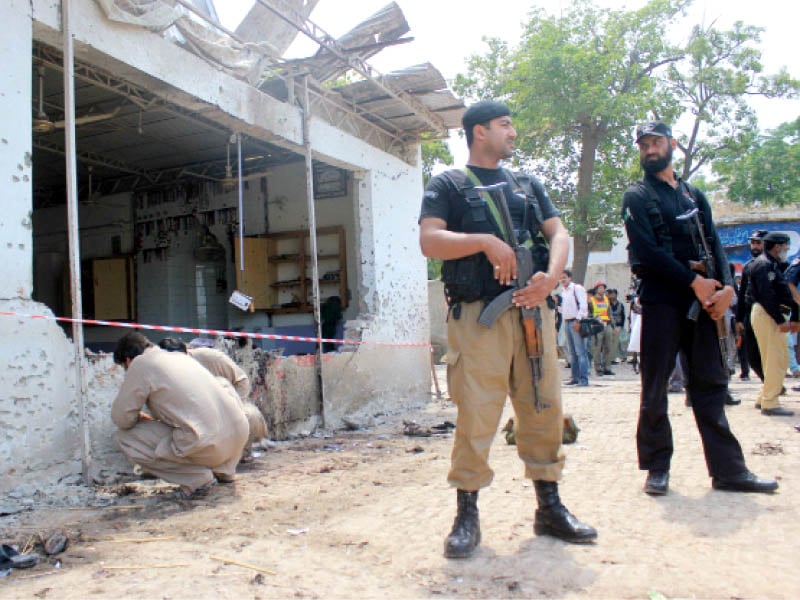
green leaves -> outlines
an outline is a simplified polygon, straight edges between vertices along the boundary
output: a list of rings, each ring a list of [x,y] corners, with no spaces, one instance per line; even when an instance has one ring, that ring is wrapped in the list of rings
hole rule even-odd
[[[638,154],[630,136],[634,124],[654,117],[674,124],[683,114],[691,118],[688,134],[678,136],[680,152],[674,158],[686,179],[721,156],[742,156],[742,149],[750,146],[758,121],[746,98],[754,94],[775,97],[797,94],[800,83],[784,71],[772,76],[763,74],[759,45],[761,29],[739,22],[726,32],[713,27],[690,26],[680,20],[692,0],[651,0],[637,10],[611,10],[597,7],[589,0],[575,0],[553,16],[533,8],[519,44],[515,48],[495,39],[486,39],[487,52],[469,57],[467,74],[457,76],[453,88],[471,101],[490,98],[506,101],[511,107],[518,135],[515,162],[542,176],[576,242],[573,268],[577,281],[583,277],[589,250],[607,244],[619,227],[621,197],[629,182],[639,177]],[[777,168],[791,174],[792,152],[780,158],[773,156],[761,169],[772,173],[770,187],[774,191],[783,180],[791,181],[790,174],[780,180],[770,169]],[[763,201],[790,202],[788,191],[781,195],[758,192]],[[685,28],[687,44],[681,49],[668,42]],[[744,182],[731,173],[726,175],[733,196]]]
[[[728,152],[721,153],[720,160],[714,162],[714,171],[720,176],[720,180],[727,188],[729,197],[734,201],[750,205],[766,204],[781,206],[800,203],[800,117],[796,121],[783,124],[765,135],[754,135],[749,137],[744,151]]]

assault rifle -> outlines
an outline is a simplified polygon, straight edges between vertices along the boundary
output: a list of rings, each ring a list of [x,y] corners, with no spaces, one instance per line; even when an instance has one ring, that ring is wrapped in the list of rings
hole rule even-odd
[[[484,307],[477,322],[486,327],[491,327],[501,314],[513,306],[512,296],[514,291],[524,288],[534,273],[533,258],[529,249],[518,243],[508,208],[502,190],[506,183],[501,183],[488,186],[475,186],[476,191],[490,193],[498,208],[503,226],[509,238],[505,240],[514,249],[517,265],[517,277],[512,288],[503,292]],[[534,409],[538,412],[550,407],[550,404],[542,402],[539,392],[539,385],[542,375],[542,359],[543,351],[540,308],[538,306],[531,309],[521,308],[521,319],[524,332],[525,342],[532,373],[534,400]]]
[[[719,281],[716,267],[716,263],[705,236],[704,228],[699,216],[699,209],[695,207],[675,219],[688,221],[693,244],[698,250],[700,261],[689,261],[689,268],[694,271],[710,279],[715,279]],[[728,366],[728,353],[727,340],[728,336],[726,320],[724,317],[714,321],[717,333],[723,367],[727,370]],[[687,318],[696,322],[702,309],[699,300],[695,299],[688,312]]]

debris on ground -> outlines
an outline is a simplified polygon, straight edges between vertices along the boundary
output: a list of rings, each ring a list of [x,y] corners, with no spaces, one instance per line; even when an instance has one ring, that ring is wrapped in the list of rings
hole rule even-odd
[[[45,534],[39,534],[39,540],[46,555],[51,556],[63,552],[67,547],[69,543],[69,539],[65,532],[63,530],[59,531],[55,531]]]
[[[781,454],[785,454],[781,443],[767,442],[762,442],[757,444],[755,449],[751,452],[755,455],[769,456]]]
[[[403,434],[408,436],[423,437],[429,437],[432,435],[437,435],[446,434],[455,429],[455,424],[449,421],[443,421],[443,422],[428,428],[424,428],[414,421],[403,420]]]

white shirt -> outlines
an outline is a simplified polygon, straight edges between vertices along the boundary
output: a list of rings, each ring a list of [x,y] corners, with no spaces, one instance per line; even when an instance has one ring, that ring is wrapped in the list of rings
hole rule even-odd
[[[588,315],[588,304],[586,291],[584,287],[571,281],[570,284],[562,291],[561,296],[562,300],[561,307],[561,311],[564,319],[568,320],[586,318]]]

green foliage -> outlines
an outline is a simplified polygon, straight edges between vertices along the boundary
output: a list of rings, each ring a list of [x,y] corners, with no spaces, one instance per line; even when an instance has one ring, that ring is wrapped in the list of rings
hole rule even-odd
[[[423,139],[421,145],[423,180],[426,185],[431,178],[433,169],[436,164],[452,165],[454,160],[453,156],[447,143],[443,140]]]
[[[441,259],[429,258],[427,262],[428,276],[428,280],[437,280],[441,278],[441,271],[443,262]]]
[[[783,97],[795,95],[800,88],[800,82],[791,78],[785,69],[773,76],[762,75],[761,53],[757,47],[763,29],[738,22],[729,31],[721,31],[712,26],[705,28],[699,25],[692,29],[686,49],[686,59],[669,65],[665,79],[666,89],[676,98],[692,120],[688,135],[679,137],[679,147],[683,154],[682,177],[687,179],[724,152],[736,154],[745,150],[757,129],[757,119],[754,111],[747,101],[748,96]]]
[[[666,43],[664,24],[688,5],[689,0],[652,0],[637,11],[600,9],[587,0],[576,0],[556,16],[549,16],[542,10],[533,10],[518,48],[511,50],[491,39],[487,56],[470,58],[468,74],[455,80],[456,90],[474,99],[492,96],[506,100],[512,106],[515,126],[519,132],[517,161],[542,176],[575,240],[575,259],[573,267],[577,281],[582,279],[591,248],[608,243],[619,224],[619,202],[629,179],[627,170],[632,150],[629,130],[647,111],[656,108],[663,114],[675,114],[675,104],[660,90],[652,76],[656,69],[681,57],[681,52]]]
[[[583,277],[590,250],[607,245],[619,226],[621,198],[630,181],[641,177],[636,149],[630,137],[634,124],[654,118],[675,124],[684,113],[693,119],[689,135],[680,136],[675,165],[687,179],[726,151],[729,156],[741,156],[752,143],[757,124],[754,112],[745,100],[754,93],[768,97],[792,96],[800,89],[800,84],[784,70],[773,76],[764,75],[759,56],[760,29],[737,22],[729,32],[702,26],[690,28],[679,20],[692,0],[651,0],[637,10],[610,10],[596,6],[589,0],[572,0],[554,17],[537,8],[531,11],[521,42],[514,49],[495,39],[486,40],[488,51],[469,58],[467,73],[457,77],[452,87],[471,101],[490,97],[510,103],[518,135],[515,162],[542,177],[574,239],[573,270],[577,281]],[[685,27],[689,39],[684,49],[669,44],[671,27]],[[777,185],[773,175],[772,190]]]
[[[720,177],[720,181],[727,186],[728,194],[731,200],[749,205],[762,203],[772,205],[783,206],[800,203],[800,117],[793,122],[785,123],[766,135],[762,136],[751,136],[749,145],[744,152],[726,152],[714,164],[714,170]]]

